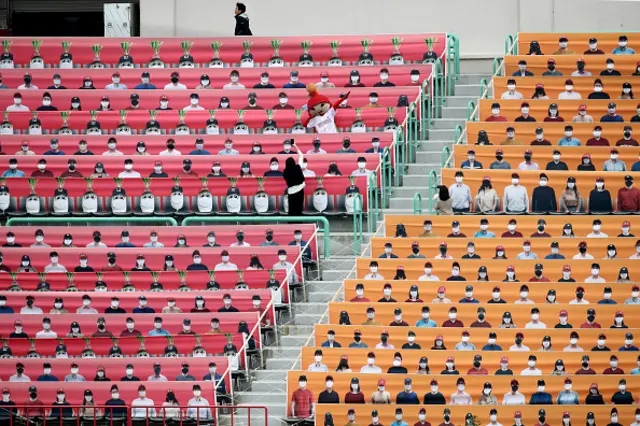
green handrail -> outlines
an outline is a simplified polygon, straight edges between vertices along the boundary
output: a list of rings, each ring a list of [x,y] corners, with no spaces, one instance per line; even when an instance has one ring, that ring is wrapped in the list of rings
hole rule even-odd
[[[391,152],[389,147],[385,147],[382,154],[382,182],[381,205],[382,209],[387,208],[389,199],[391,195],[392,191],[392,173]]]
[[[448,46],[448,60],[453,63],[453,67],[449,67],[449,71],[450,75],[453,74],[453,78],[452,79],[454,84],[450,84],[451,90],[449,93],[450,97],[453,93],[453,87],[457,81],[458,76],[460,73],[460,64],[459,43],[459,39],[457,35],[453,34],[447,34]]]
[[[474,119],[472,119],[472,115],[474,110],[475,110],[475,104],[473,101],[469,101],[467,109],[467,121],[477,121]]]
[[[377,191],[378,175],[375,169],[369,176],[368,189],[368,198],[369,202],[368,211],[368,231],[371,232],[377,227],[377,222],[380,217],[380,214],[378,198],[379,194],[381,195],[383,191]],[[381,166],[381,172],[382,170],[382,164]]]
[[[276,216],[216,216],[212,217],[192,216],[183,220],[182,225],[187,226],[192,224],[199,225],[206,223],[254,223],[258,222],[265,223],[277,223],[281,222],[288,223],[317,223],[322,225],[318,230],[319,233],[323,233],[324,239],[324,258],[328,259],[330,255],[330,227],[328,219],[322,216],[284,216],[280,217]]]
[[[405,168],[405,158],[406,148],[405,144],[406,140],[403,127],[401,126],[396,129],[396,135],[397,137],[395,145],[394,143],[395,165],[395,186],[400,186],[400,180]]]
[[[504,50],[505,56],[509,54],[509,52],[510,48],[514,41],[514,37],[511,35],[507,35],[505,41],[505,48]]]
[[[441,157],[441,168],[448,168],[448,160],[451,154],[451,151],[448,146],[444,146],[442,150]]]
[[[463,129],[461,125],[456,125],[456,126],[454,130],[454,139],[453,141],[454,145],[458,143],[459,143],[460,137],[462,135],[463,131]]]
[[[8,219],[6,226],[18,226],[22,224],[28,225],[33,224],[43,224],[47,225],[58,224],[78,224],[89,225],[94,223],[127,225],[129,223],[148,223],[167,224],[170,226],[178,226],[178,222],[173,217],[155,217],[70,217],[66,218],[38,217],[18,217]]]
[[[421,116],[421,120],[422,140],[425,140],[427,137],[427,130],[430,129],[431,124],[432,110],[433,104],[431,96],[432,95],[431,90],[432,92],[431,86],[432,82],[430,80],[426,80],[422,82],[421,103],[422,107]]]
[[[415,153],[420,139],[418,136],[418,111],[417,104],[413,101],[410,105],[408,112],[409,112],[409,119],[407,124],[408,130],[408,135],[407,139],[408,151],[406,162],[411,162],[415,161]]]
[[[363,202],[361,194],[357,194],[354,199],[353,227],[354,231],[354,256],[357,258],[360,254],[361,245],[363,240],[363,231],[362,212]]]
[[[489,94],[488,91],[488,83],[486,79],[484,78],[482,78],[480,82],[480,87],[481,85],[480,92],[480,98],[483,99],[488,99]],[[485,91],[486,89],[486,93]]]
[[[502,74],[498,73],[500,67],[502,63],[502,58],[498,57],[495,57],[493,61],[493,75],[501,76],[500,75]]]
[[[435,194],[436,189],[438,185],[438,179],[437,174],[434,169],[429,173],[428,182],[428,191],[429,197],[428,195],[429,207],[429,213],[432,213],[434,211],[433,206],[433,202]]]
[[[422,203],[422,198],[421,194],[418,192],[414,195],[413,202],[413,209],[414,215],[418,215],[422,214],[423,210]]]

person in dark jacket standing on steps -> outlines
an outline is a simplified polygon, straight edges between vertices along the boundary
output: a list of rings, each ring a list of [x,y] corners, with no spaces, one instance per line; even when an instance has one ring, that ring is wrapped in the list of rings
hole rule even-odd
[[[235,16],[236,23],[235,30],[235,36],[251,36],[253,35],[250,29],[249,24],[249,18],[246,12],[246,6],[241,2],[236,3]]]

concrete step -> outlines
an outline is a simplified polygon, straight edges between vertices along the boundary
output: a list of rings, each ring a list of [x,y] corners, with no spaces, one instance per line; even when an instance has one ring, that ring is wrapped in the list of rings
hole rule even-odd
[[[285,394],[286,390],[286,382],[280,378],[281,379],[275,378],[271,380],[265,380],[253,381],[251,384],[251,393],[257,393],[266,392],[274,394]],[[301,350],[298,348],[298,352]]]
[[[492,76],[488,73],[481,73],[477,74],[461,74],[457,76],[456,87],[459,85],[475,84],[479,84],[483,77],[490,83]]]
[[[445,105],[445,107],[467,107],[468,103],[472,100],[476,105],[478,100],[479,92],[478,95],[458,95],[447,98]]]
[[[394,197],[390,199],[389,208],[392,209],[405,209],[405,213],[413,211],[413,195],[409,197],[395,197],[394,193]],[[425,208],[424,198],[423,200],[423,208]]]
[[[322,276],[323,280],[330,281],[342,281],[351,270],[353,266],[352,264],[349,269],[339,270],[323,270]]]
[[[460,63],[460,75],[471,74],[477,74],[490,75],[493,71],[493,58],[461,58]]]
[[[333,269],[350,270],[354,266],[355,260],[355,256],[331,256],[329,260],[324,260],[321,265],[322,267],[322,271],[335,270]],[[368,238],[366,243],[362,244],[364,245],[368,244],[369,238]],[[352,243],[353,241],[353,234],[352,236]]]
[[[288,369],[284,369],[280,370],[276,369],[269,369],[267,370],[253,370],[251,374],[252,374],[253,380],[261,380],[259,381],[265,380],[269,381],[270,380],[283,380],[283,377],[287,376]]]
[[[435,122],[432,125],[432,129],[436,129],[440,130],[444,129],[448,130],[453,134],[456,125],[461,125],[464,129],[465,123],[465,119],[455,118],[441,118],[433,121]]]
[[[413,214],[413,208],[409,209],[403,207],[401,208],[394,208],[386,209],[383,211],[383,215],[402,215]],[[435,212],[429,212],[427,204],[423,204],[423,210],[422,214],[435,214]]]
[[[323,292],[318,291],[318,292],[307,293],[307,302],[318,303],[326,303],[332,300],[335,295],[336,292],[329,291]],[[342,298],[343,297],[338,298],[341,300]]]
[[[302,346],[307,342],[309,335],[304,335],[300,336],[280,336],[280,341],[279,343],[284,346],[296,346],[300,347]]]
[[[279,336],[303,337],[307,337],[314,332],[314,325],[285,325],[283,326],[279,326],[278,329]]]
[[[426,140],[418,141],[418,150],[420,150],[420,147],[427,146],[431,147],[434,149],[441,149],[446,145],[450,145],[453,135],[452,133],[450,137],[447,137],[445,133],[443,138],[438,132],[438,131],[431,131],[432,134],[430,138]]]
[[[455,106],[457,107],[448,106],[443,108],[443,118],[455,118],[466,119],[468,109],[466,105],[464,106]]]
[[[234,397],[237,403],[247,405],[262,406],[266,407],[269,415],[269,417],[282,417],[286,416],[286,393],[279,394],[269,393],[258,393],[247,391],[249,392],[237,392]]]
[[[296,360],[297,356],[296,357],[286,358],[282,357],[277,359],[271,358],[266,360],[266,369],[271,370],[290,370]]]
[[[335,278],[328,278],[323,272],[323,280],[305,281],[306,292],[309,294],[317,292],[331,292],[335,293],[340,287],[342,284],[343,277]]]
[[[480,84],[464,84],[456,85],[455,92],[456,96],[480,96]]]
[[[325,316],[321,321],[322,315],[320,314],[308,314],[300,313],[294,316],[294,323],[297,325],[313,325],[319,323],[328,323],[328,316]]]
[[[429,170],[425,169],[427,173],[420,173],[405,175],[403,181],[403,187],[407,186],[410,187],[426,187],[428,182],[428,174]],[[439,164],[435,170],[438,176],[438,183],[440,178],[439,170]],[[395,194],[395,188],[392,196],[396,195]]]
[[[429,192],[426,186],[401,186],[403,187],[398,187],[394,189],[393,196],[392,200],[397,197],[400,198],[409,198],[413,199],[413,198],[416,193],[420,193],[422,197],[423,203],[423,208],[427,208],[427,199]]]
[[[218,416],[218,424],[221,426],[283,426],[282,416],[271,415],[271,411],[267,411],[266,425],[265,422],[265,410],[254,408],[251,409],[252,412],[250,416],[247,416],[247,410],[240,407],[234,415],[219,413]]]
[[[407,165],[408,175],[428,175],[431,170],[435,170],[439,171],[441,167],[441,160],[440,155],[436,156],[435,161],[431,162],[426,162],[412,163]]]
[[[431,141],[427,141],[420,143],[417,148],[416,152],[441,152],[445,145],[451,149],[453,146],[453,140],[448,141],[437,141],[437,144],[432,144]]]
[[[455,125],[450,128],[449,127],[443,128],[433,128],[429,130],[429,143],[431,140],[446,141],[448,142],[453,140],[455,133]]]
[[[303,314],[308,315],[316,315],[321,316],[325,312],[327,308],[327,304],[311,303],[293,303],[293,309],[296,319],[299,315]]]
[[[441,161],[442,153],[442,149],[440,150],[420,151],[416,152],[416,164],[420,164],[423,165],[428,163],[433,164],[439,163]]]
[[[300,345],[296,346],[283,346],[281,341],[281,346],[275,347],[268,347],[270,346],[265,347],[266,352],[265,355],[268,358],[275,358],[273,359],[282,358],[297,358],[300,354]]]

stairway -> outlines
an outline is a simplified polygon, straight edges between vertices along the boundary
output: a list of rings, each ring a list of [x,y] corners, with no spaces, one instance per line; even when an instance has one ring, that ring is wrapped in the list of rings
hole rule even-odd
[[[270,426],[283,425],[282,418],[287,416],[287,390],[286,376],[289,370],[305,370],[308,366],[300,366],[301,347],[307,344],[312,335],[315,324],[328,322],[328,318],[324,316],[328,303],[335,297],[339,301],[343,300],[343,293],[336,294],[355,266],[353,247],[353,232],[349,220],[332,227],[330,239],[331,259],[321,261],[322,279],[306,281],[306,298],[292,305],[292,315],[284,318],[278,326],[278,342],[265,348],[264,352],[266,369],[252,370],[249,388],[235,393],[236,405],[264,406],[268,408]],[[480,93],[480,82],[482,78],[490,79],[491,61],[482,60],[462,61],[461,72],[455,88],[455,95],[447,98],[442,111],[442,118],[435,119],[429,133],[429,140],[421,141],[417,153],[416,163],[408,164],[403,186],[394,188],[388,209],[384,210],[383,214],[413,214],[413,195],[418,191],[423,197],[423,209],[428,210],[427,190],[428,174],[434,169],[440,178],[442,150],[445,145],[452,149],[456,124],[464,127],[469,100],[477,104]],[[264,423],[260,416],[256,415],[251,417],[251,424],[260,425]],[[234,419],[234,426],[245,423],[247,417]],[[368,245],[371,234],[365,234],[362,248]],[[230,424],[227,418],[222,418],[220,422]],[[345,229],[341,233],[334,229]]]

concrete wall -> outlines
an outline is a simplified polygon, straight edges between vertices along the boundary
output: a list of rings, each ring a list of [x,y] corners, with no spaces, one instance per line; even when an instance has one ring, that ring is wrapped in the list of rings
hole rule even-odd
[[[505,36],[519,31],[534,32],[550,32],[633,31],[640,19],[640,1],[590,0],[325,0],[314,2],[295,0],[245,0],[254,36],[333,34],[449,32],[459,35],[462,55],[468,57],[493,57],[503,52]],[[236,0],[140,0],[141,12],[141,36],[157,37],[178,36],[233,36],[235,22],[233,15]]]

